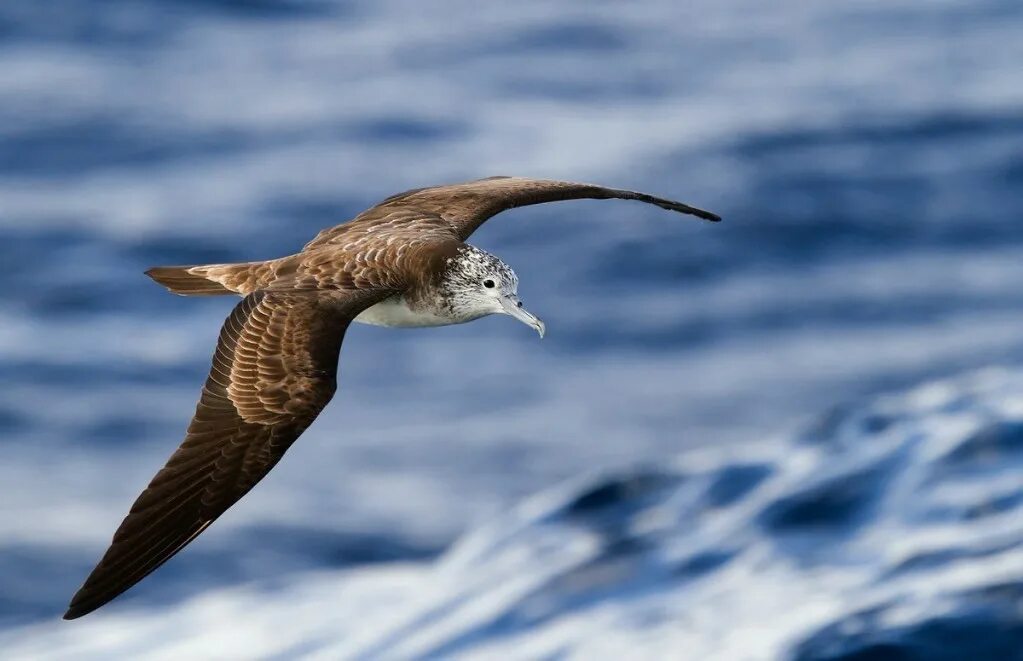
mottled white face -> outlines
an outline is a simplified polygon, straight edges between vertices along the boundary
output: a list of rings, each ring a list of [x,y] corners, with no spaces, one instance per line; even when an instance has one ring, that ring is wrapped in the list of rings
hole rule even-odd
[[[451,260],[441,285],[445,303],[453,317],[466,321],[492,314],[507,314],[534,328],[542,338],[546,330],[543,322],[524,309],[517,295],[518,279],[513,270],[498,258],[472,246],[466,246]]]

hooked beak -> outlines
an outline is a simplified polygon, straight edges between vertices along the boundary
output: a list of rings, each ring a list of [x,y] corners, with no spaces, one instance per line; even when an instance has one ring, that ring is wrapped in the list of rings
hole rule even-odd
[[[523,308],[521,302],[517,296],[501,297],[502,312],[530,326],[536,330],[542,339],[545,334],[545,326],[544,322],[534,315]]]

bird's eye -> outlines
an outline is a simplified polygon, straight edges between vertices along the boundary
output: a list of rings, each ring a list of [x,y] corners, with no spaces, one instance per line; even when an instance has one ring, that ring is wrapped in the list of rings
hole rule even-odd
[[[489,279],[484,280],[483,285],[487,288],[494,288],[496,285],[495,280],[487,278]]]

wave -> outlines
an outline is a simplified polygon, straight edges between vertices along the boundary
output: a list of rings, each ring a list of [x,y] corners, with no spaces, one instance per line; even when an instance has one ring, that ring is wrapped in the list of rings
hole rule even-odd
[[[1020,658],[1023,635],[1023,373],[989,369],[832,411],[805,431],[777,441],[688,452],[673,462],[585,476],[534,496],[463,537],[437,560],[375,564],[368,568],[318,572],[216,590],[177,605],[100,613],[76,624],[43,624],[7,632],[0,641],[13,657],[56,658],[74,651],[76,658],[213,658],[228,652],[243,657],[308,656],[315,658],[668,658],[684,649],[686,658],[798,660]]]

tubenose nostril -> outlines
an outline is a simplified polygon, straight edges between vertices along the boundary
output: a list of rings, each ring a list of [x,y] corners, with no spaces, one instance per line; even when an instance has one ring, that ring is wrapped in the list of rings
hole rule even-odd
[[[520,301],[517,303],[517,307],[521,308],[523,307],[523,303]]]

